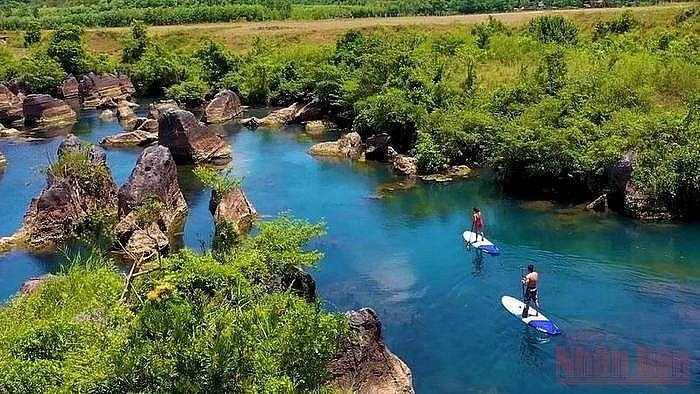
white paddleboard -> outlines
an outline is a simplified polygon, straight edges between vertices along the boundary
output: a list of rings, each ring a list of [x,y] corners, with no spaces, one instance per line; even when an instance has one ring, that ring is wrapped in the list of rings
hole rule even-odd
[[[510,296],[502,296],[501,301],[502,305],[512,314],[519,318],[525,324],[542,332],[552,335],[558,335],[562,333],[558,326],[537,310],[532,305],[528,310],[528,316],[523,319],[522,315],[525,304],[520,300]]]
[[[471,231],[465,231],[463,234],[463,238],[466,243],[470,246],[472,246],[488,254],[495,255],[500,254],[500,249],[489,240]]]

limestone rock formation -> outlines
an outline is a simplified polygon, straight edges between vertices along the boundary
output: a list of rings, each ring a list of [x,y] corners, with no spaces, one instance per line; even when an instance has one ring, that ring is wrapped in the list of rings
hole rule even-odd
[[[106,137],[100,141],[100,145],[104,146],[115,147],[144,146],[150,145],[158,141],[158,134],[155,133],[136,129],[133,131],[120,133],[115,135]]]
[[[308,134],[313,135],[318,135],[326,133],[330,130],[337,129],[338,126],[333,123],[329,121],[317,120],[312,120],[314,121],[309,121],[305,123],[304,127],[304,131]]]
[[[153,119],[157,121],[160,118],[161,114],[169,110],[178,110],[180,109],[177,104],[174,100],[161,100],[163,101],[158,101],[150,104],[148,112],[148,118]]]
[[[14,235],[14,240],[36,249],[48,249],[67,240],[86,220],[97,213],[108,218],[116,216],[117,188],[106,162],[105,152],[97,146],[86,147],[75,135],[69,135],[59,146],[57,160],[47,172],[47,186],[38,197],[31,201],[20,230]],[[90,164],[76,165],[79,160]]]
[[[381,324],[375,312],[367,307],[356,311],[347,311],[346,316],[349,321],[351,329],[357,334],[357,338],[341,344],[341,351],[339,356],[327,365],[332,377],[332,385],[343,392],[374,393],[414,393],[411,372],[407,365],[395,355],[391,353],[382,341]]]
[[[23,106],[23,111],[25,119],[25,125],[31,127],[43,127],[69,124],[76,121],[76,113],[64,100],[57,99],[45,94],[30,94],[24,99]]]
[[[309,150],[309,154],[317,156],[348,157],[358,158],[363,154],[361,136],[357,132],[352,132],[344,135],[337,141],[324,142],[313,145]]]
[[[158,129],[158,124],[157,120],[148,118],[137,117],[134,122],[134,130],[140,130],[148,132],[156,133],[157,135]]]
[[[208,123],[215,123],[224,122],[233,118],[243,112],[242,111],[241,103],[239,97],[233,92],[229,90],[223,90],[217,94],[205,108],[204,111],[204,120]]]
[[[663,202],[649,195],[635,185],[632,180],[632,175],[636,162],[636,153],[632,151],[628,152],[608,170],[621,200],[621,210],[624,215],[643,220],[667,220],[672,218],[673,216]]]
[[[0,85],[0,122],[4,125],[9,126],[14,122],[21,120],[23,117],[23,100],[24,96],[21,94],[17,95],[4,85]]]
[[[125,100],[123,100],[119,102],[117,107],[116,114],[119,120],[124,120],[126,119],[135,117],[135,114],[133,109],[129,102]]]
[[[168,110],[160,114],[158,121],[159,125],[158,139],[159,144],[169,148],[175,161],[179,164],[188,164],[205,162],[218,163],[224,163],[230,161],[232,152],[229,144],[218,135],[196,120],[191,112],[183,110]]]
[[[21,135],[22,133],[21,131],[14,128],[6,128],[0,124],[0,137],[16,137]]]
[[[140,258],[146,256],[156,251],[163,251],[169,244],[168,236],[174,234],[184,224],[182,220],[187,213],[187,205],[178,183],[176,165],[168,149],[163,146],[158,145],[145,148],[141,154],[127,182],[118,191],[118,206],[119,222],[116,229],[117,233],[117,238],[131,258]]]
[[[210,200],[209,209],[213,216],[218,227],[223,221],[227,222],[237,238],[247,235],[257,217],[257,213],[252,204],[247,198],[241,188],[237,188],[221,196],[220,197],[216,191],[212,191],[212,195]]]
[[[398,175],[409,176],[413,176],[417,174],[417,159],[413,157],[399,154],[390,146],[387,151],[387,158],[390,160],[393,172]]]
[[[80,99],[80,86],[77,80],[73,75],[69,75],[61,84],[59,88],[62,97],[67,100],[70,99]]]
[[[365,156],[368,160],[383,161],[385,160],[387,155],[391,140],[390,136],[386,133],[381,133],[368,137],[365,141]]]
[[[261,119],[255,117],[243,119],[242,122],[245,126],[254,128],[262,126],[274,127],[292,123],[306,122],[316,120],[320,120],[323,115],[323,108],[317,100],[313,100],[306,104],[294,103],[287,107],[276,110]]]
[[[83,101],[83,106],[87,108],[93,108],[97,107],[110,108],[104,99],[128,99],[135,91],[130,79],[128,76],[111,74],[107,73],[103,74],[96,74],[91,72],[83,77],[80,83],[80,90]],[[118,100],[113,101],[118,103]]]

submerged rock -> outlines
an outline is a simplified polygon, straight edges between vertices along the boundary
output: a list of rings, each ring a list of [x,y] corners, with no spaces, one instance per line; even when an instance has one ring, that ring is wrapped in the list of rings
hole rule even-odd
[[[447,182],[459,179],[463,179],[467,178],[472,175],[472,169],[465,165],[461,165],[457,166],[451,166],[443,173],[423,175],[419,178],[426,181],[441,182]]]
[[[143,146],[148,146],[158,141],[158,134],[156,133],[140,130],[135,130],[131,132],[125,132],[111,136],[105,137],[99,144],[103,146],[116,147]]]
[[[309,150],[309,154],[316,156],[349,157],[354,158],[358,158],[363,154],[361,136],[357,132],[352,132],[344,135],[336,141],[324,142],[313,145]]]
[[[32,248],[39,249],[47,249],[64,242],[90,218],[96,215],[109,219],[116,216],[117,188],[106,162],[105,152],[97,146],[85,147],[75,135],[69,135],[60,145],[58,151],[58,159],[47,172],[47,186],[38,197],[32,200],[26,213],[22,226],[13,239],[18,243],[23,243]],[[77,162],[88,161],[88,166]]]
[[[328,369],[332,377],[332,385],[343,392],[374,393],[414,393],[411,372],[407,365],[395,355],[391,353],[382,341],[381,324],[375,312],[367,307],[359,310],[347,311],[346,316],[352,329],[358,336],[341,344],[340,356],[328,363]]]
[[[179,164],[189,164],[206,162],[217,163],[224,163],[231,160],[231,148],[228,143],[219,136],[197,121],[191,112],[183,110],[167,110],[161,114],[158,120],[159,126],[158,138],[159,144],[169,148],[175,161]]]
[[[180,229],[188,210],[187,205],[178,183],[176,165],[169,150],[165,146],[156,145],[144,149],[139,158],[127,182],[118,190],[118,206],[119,222],[117,226],[117,238],[129,256],[135,259],[143,257],[154,252],[164,250],[169,244],[168,237]]]
[[[217,94],[205,108],[204,111],[204,120],[208,123],[217,123],[226,121],[231,119],[243,112],[239,97],[233,92],[229,90],[223,90]]]
[[[25,119],[25,125],[32,127],[43,127],[54,126],[72,123],[76,121],[76,113],[64,100],[57,99],[45,94],[30,94],[24,99],[23,106],[23,111]]]
[[[99,118],[104,121],[110,121],[112,120],[114,115],[113,111],[109,109],[104,109],[100,114]]]

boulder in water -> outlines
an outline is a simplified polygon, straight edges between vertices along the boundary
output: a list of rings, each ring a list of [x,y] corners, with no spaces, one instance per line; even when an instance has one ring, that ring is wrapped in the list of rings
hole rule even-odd
[[[80,83],[80,90],[83,101],[84,108],[93,108],[97,107],[106,108],[112,108],[116,107],[117,98],[128,99],[135,91],[132,83],[129,77],[124,75],[117,75],[108,73],[100,74],[96,74],[91,72],[83,77]],[[115,102],[114,106],[110,107],[110,102]]]
[[[116,147],[145,146],[150,145],[158,141],[158,134],[155,133],[136,129],[135,131],[121,133],[111,136],[106,137],[99,143],[103,146]]]
[[[25,125],[32,127],[45,127],[69,124],[76,121],[76,112],[62,100],[53,98],[49,95],[43,94],[30,94],[24,99],[23,106],[23,111],[25,119]]]
[[[379,133],[381,134],[376,134],[369,137],[365,140],[365,157],[369,160],[382,161],[386,160],[389,146],[390,148],[391,137],[386,133]]]
[[[231,119],[243,112],[239,97],[233,92],[229,90],[223,90],[217,94],[205,108],[204,111],[204,118],[207,123],[220,123]]]
[[[224,163],[231,160],[231,146],[218,135],[196,120],[191,112],[183,110],[168,110],[160,114],[158,121],[159,127],[158,138],[159,144],[169,148],[175,161],[179,164],[188,164],[208,162],[213,163]]]
[[[210,200],[209,209],[213,216],[217,227],[217,236],[230,236],[227,234],[219,234],[220,230],[231,229],[235,234],[230,234],[238,239],[248,234],[254,222],[257,217],[257,213],[252,204],[247,198],[240,187],[220,196],[216,191],[212,191],[212,195]]]
[[[316,156],[347,157],[354,158],[360,158],[362,154],[362,143],[360,135],[355,132],[351,132],[344,135],[336,141],[324,142],[313,145],[309,150],[309,154]]]

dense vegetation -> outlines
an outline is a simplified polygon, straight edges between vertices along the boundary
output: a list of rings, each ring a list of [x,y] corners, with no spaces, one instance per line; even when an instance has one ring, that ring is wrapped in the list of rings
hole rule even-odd
[[[0,29],[25,29],[35,24],[45,28],[56,28],[63,24],[86,26],[128,26],[135,20],[141,20],[150,25],[167,25],[212,22],[245,21],[256,21],[276,19],[318,19],[460,14],[469,13],[510,11],[517,9],[580,7],[584,4],[592,5],[594,1],[585,2],[570,0],[526,1],[480,0],[433,0],[429,1],[415,0],[227,0],[223,1],[201,0],[86,0],[67,1],[39,0],[30,2],[2,1],[0,11],[4,17],[0,19]],[[607,0],[607,6],[623,6],[629,2],[621,0]],[[639,5],[659,3],[652,0],[636,1]]]
[[[127,289],[124,277],[106,257],[77,258],[59,275],[47,281],[36,293],[14,299],[0,309],[0,392],[308,392],[321,389],[328,383],[326,364],[337,352],[340,340],[349,336],[347,324],[343,317],[325,312],[317,302],[310,302],[278,286],[280,277],[293,267],[314,266],[321,254],[300,248],[308,241],[321,233],[322,228],[283,216],[275,221],[262,224],[258,234],[237,247],[199,255],[186,250],[146,266]]]
[[[362,32],[350,30],[333,45],[293,45],[258,37],[246,51],[233,53],[214,41],[173,50],[150,39],[142,24],[136,24],[119,60],[89,53],[80,39],[67,40],[62,37],[74,37],[75,27],[59,29],[45,45],[34,45],[30,59],[19,62],[5,52],[0,74],[5,79],[17,76],[27,79],[31,91],[56,84],[63,70],[118,70],[131,75],[141,95],[165,95],[192,106],[223,87],[236,91],[246,105],[286,105],[316,97],[339,124],[356,129],[364,138],[376,132],[388,132],[396,149],[416,156],[421,173],[443,172],[448,166],[462,164],[494,167],[504,185],[517,192],[585,200],[609,189],[613,183],[608,170],[625,152],[635,151],[638,161],[632,177],[636,186],[687,217],[700,213],[700,141],[699,120],[700,62],[699,11],[688,8],[667,21],[640,20],[628,11],[584,26],[559,16],[542,16],[519,28],[507,27],[495,19],[443,33],[420,32],[412,30]]]

